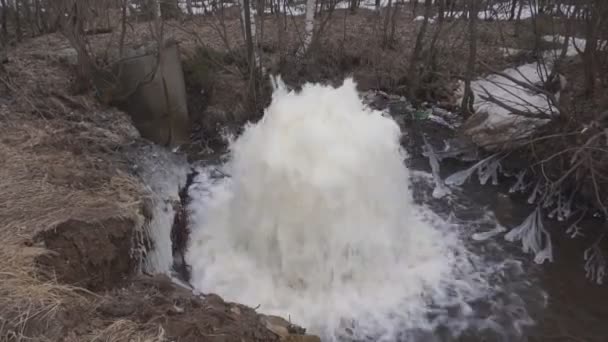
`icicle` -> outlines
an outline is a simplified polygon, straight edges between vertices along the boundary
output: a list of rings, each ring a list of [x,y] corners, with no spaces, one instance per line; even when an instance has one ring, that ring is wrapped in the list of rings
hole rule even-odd
[[[591,247],[585,250],[584,254],[585,264],[584,268],[586,272],[586,276],[591,280],[601,285],[606,274],[606,260],[604,255],[600,247],[599,248],[599,243],[603,237],[602,237]]]
[[[497,156],[494,154],[478,162],[468,169],[456,172],[445,179],[445,184],[451,185],[455,185],[459,186],[465,183],[468,178],[470,178],[473,173],[481,168],[485,167],[487,163],[493,160]]]
[[[498,182],[498,171],[502,169],[502,167],[499,160],[495,159],[485,164],[480,166],[478,170],[478,175],[480,184],[484,185],[487,183],[488,179],[492,178],[492,184],[497,186]]]
[[[435,187],[432,194],[434,198],[441,198],[451,193],[449,189],[445,185],[440,175],[440,169],[439,160],[434,150],[425,137],[424,138],[424,149],[426,153],[424,153],[427,157],[429,161],[431,167],[433,178],[435,183]]]
[[[529,204],[532,204],[536,202],[536,198],[539,193],[540,195],[540,191],[541,181],[539,180],[536,185],[529,197],[527,201],[528,201]]]
[[[573,239],[579,236],[582,237],[584,237],[584,233],[582,232],[582,228],[576,223],[574,223],[566,230],[566,234],[571,238]]]
[[[497,235],[506,231],[507,229],[503,226],[498,223],[496,223],[496,227],[495,228],[485,232],[475,233],[472,236],[473,240],[480,241],[484,241],[489,239]]]
[[[569,218],[572,214],[572,206],[575,194],[575,193],[576,192],[572,191],[567,201],[563,202],[563,204],[560,208],[559,212],[558,213],[558,219],[559,221],[563,221]]]
[[[524,170],[518,173],[516,182],[510,187],[509,192],[509,193],[522,192],[526,189],[528,185],[524,183],[525,180],[526,170]]]
[[[535,254],[534,262],[541,264],[546,260],[553,261],[552,247],[550,235],[543,226],[542,219],[542,209],[538,206],[526,219],[523,223],[513,229],[505,235],[505,240],[513,242],[520,240],[522,241],[522,248],[525,253],[531,252]]]
[[[571,239],[578,237],[578,236],[583,237],[585,236],[583,232],[582,233],[582,228],[578,225],[583,219],[586,215],[588,210],[589,209],[585,208],[582,213],[580,217],[571,225],[567,228],[566,233]]]
[[[543,208],[547,208],[551,206],[556,203],[556,199],[557,197],[559,201],[559,193],[555,190],[546,190],[545,195],[543,198],[542,202],[542,206]]]

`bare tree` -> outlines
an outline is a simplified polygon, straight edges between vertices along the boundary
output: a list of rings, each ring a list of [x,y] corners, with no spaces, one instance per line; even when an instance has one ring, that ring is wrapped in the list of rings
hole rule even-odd
[[[314,28],[315,3],[315,0],[307,0],[306,5],[305,31],[304,36],[303,44],[299,52],[300,57],[305,54],[310,46],[313,38]]]
[[[23,33],[22,32],[21,18],[20,11],[20,0],[14,0],[13,4],[14,8],[13,11],[16,29],[17,40],[20,41],[22,38]]]
[[[479,0],[468,0],[468,16],[469,54],[465,76],[465,87],[464,94],[461,105],[463,112],[466,116],[473,114],[474,94],[471,88],[471,82],[474,76],[477,57],[477,26],[479,7]]]
[[[511,21],[515,19],[516,13],[517,8],[518,0],[512,0],[511,5],[510,11],[510,15],[509,20],[511,20]],[[520,8],[523,7],[522,3],[521,5],[520,3]]]
[[[383,31],[382,42],[382,46],[384,47],[388,47],[390,43],[389,38],[389,31],[388,33],[389,25],[390,21],[392,17],[392,10],[393,4],[392,0],[388,0],[387,6],[386,6],[384,11],[385,13]]]
[[[425,7],[424,18],[420,30],[417,35],[416,42],[412,55],[410,59],[410,64],[408,70],[408,78],[409,76],[408,85],[408,94],[411,99],[415,99],[415,94],[418,89],[419,85],[419,76],[418,66],[420,58],[421,53],[423,50],[424,40],[427,30],[430,17],[432,13],[432,0],[425,0]]]
[[[5,0],[0,0],[0,4],[2,7],[2,18],[1,16],[2,22],[1,24],[2,28],[2,33],[4,37],[4,39],[6,39],[8,35],[7,25],[8,17],[8,8],[7,1]]]
[[[606,1],[600,0],[594,0],[583,6],[583,15],[585,26],[585,34],[586,44],[582,56],[584,61],[585,85],[585,92],[590,95],[594,93],[596,86],[596,80],[598,72],[598,63],[597,59],[598,49],[598,40],[602,26],[605,25],[605,19],[608,14],[608,5],[606,5]]]

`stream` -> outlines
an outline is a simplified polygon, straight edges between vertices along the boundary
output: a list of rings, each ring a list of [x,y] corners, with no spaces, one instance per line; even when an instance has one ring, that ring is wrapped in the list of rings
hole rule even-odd
[[[533,254],[523,252],[521,242],[507,242],[504,235],[527,219],[536,207],[526,203],[526,195],[508,193],[516,178],[499,172],[485,176],[489,184],[481,185],[476,174],[461,185],[439,184],[449,176],[468,167],[480,156],[468,149],[434,164],[428,148],[438,151],[453,137],[458,118],[445,111],[426,120],[417,120],[405,100],[383,102],[384,114],[365,108],[353,85],[347,82],[340,88],[312,85],[297,94],[278,87],[263,120],[248,126],[242,135],[230,142],[230,151],[219,158],[193,163],[187,202],[189,241],[187,252],[180,254],[179,268],[188,263],[188,281],[198,293],[217,293],[226,299],[258,308],[259,312],[287,317],[328,341],[606,341],[608,330],[602,322],[608,313],[606,289],[587,280],[582,255],[590,240],[569,238],[565,233],[568,224],[543,218],[553,243],[553,262],[535,263]],[[588,219],[579,224],[588,228],[598,225],[600,220]]]

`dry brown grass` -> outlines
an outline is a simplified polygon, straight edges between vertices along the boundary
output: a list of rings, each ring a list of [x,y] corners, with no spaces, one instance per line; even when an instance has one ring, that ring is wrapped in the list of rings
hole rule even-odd
[[[59,284],[49,279],[42,279],[37,275],[37,271],[34,267],[33,257],[43,251],[36,248],[20,248],[4,240],[0,255],[0,341],[11,341],[42,340],[56,338],[60,331],[59,319],[66,311],[84,307],[88,301],[89,295],[82,290],[70,286]]]
[[[106,328],[100,331],[94,333],[86,337],[87,340],[91,342],[116,342],[120,341],[139,342],[163,342],[168,341],[165,331],[161,326],[153,324],[142,324],[134,322],[130,320],[120,319],[111,324]]]
[[[42,270],[36,266],[36,258],[48,252],[36,237],[43,231],[52,229],[63,221],[74,218],[83,220],[107,217],[127,217],[143,221],[139,212],[142,187],[138,180],[129,174],[125,163],[116,152],[117,148],[136,138],[137,134],[125,114],[114,110],[101,110],[90,95],[72,96],[69,91],[70,71],[52,58],[43,57],[56,37],[44,37],[37,41],[28,42],[10,52],[11,63],[6,66],[7,72],[0,75],[0,82],[9,91],[0,107],[0,212],[0,341],[56,341],[65,333],[66,325],[80,323],[93,315],[97,296],[87,290],[58,283],[50,270]],[[136,341],[162,341],[148,330],[137,331],[127,322],[113,322],[109,321],[96,335],[76,340],[119,341],[121,336],[130,336]]]

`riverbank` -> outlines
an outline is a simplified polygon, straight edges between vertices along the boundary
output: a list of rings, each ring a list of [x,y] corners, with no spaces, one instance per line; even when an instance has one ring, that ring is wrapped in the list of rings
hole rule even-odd
[[[151,202],[155,199],[149,184],[145,184],[129,151],[139,146],[154,146],[141,138],[127,114],[99,103],[92,92],[76,95],[71,90],[72,69],[61,54],[55,40],[42,37],[22,44],[11,50],[0,77],[0,157],[2,164],[0,171],[0,240],[0,341],[168,341],[276,341],[281,338],[268,328],[281,332],[281,322],[269,324],[266,318],[251,308],[226,302],[216,295],[194,295],[191,289],[176,284],[167,276],[145,275],[146,257],[156,247],[149,237],[149,227],[155,216]],[[172,198],[162,198],[169,203]]]

